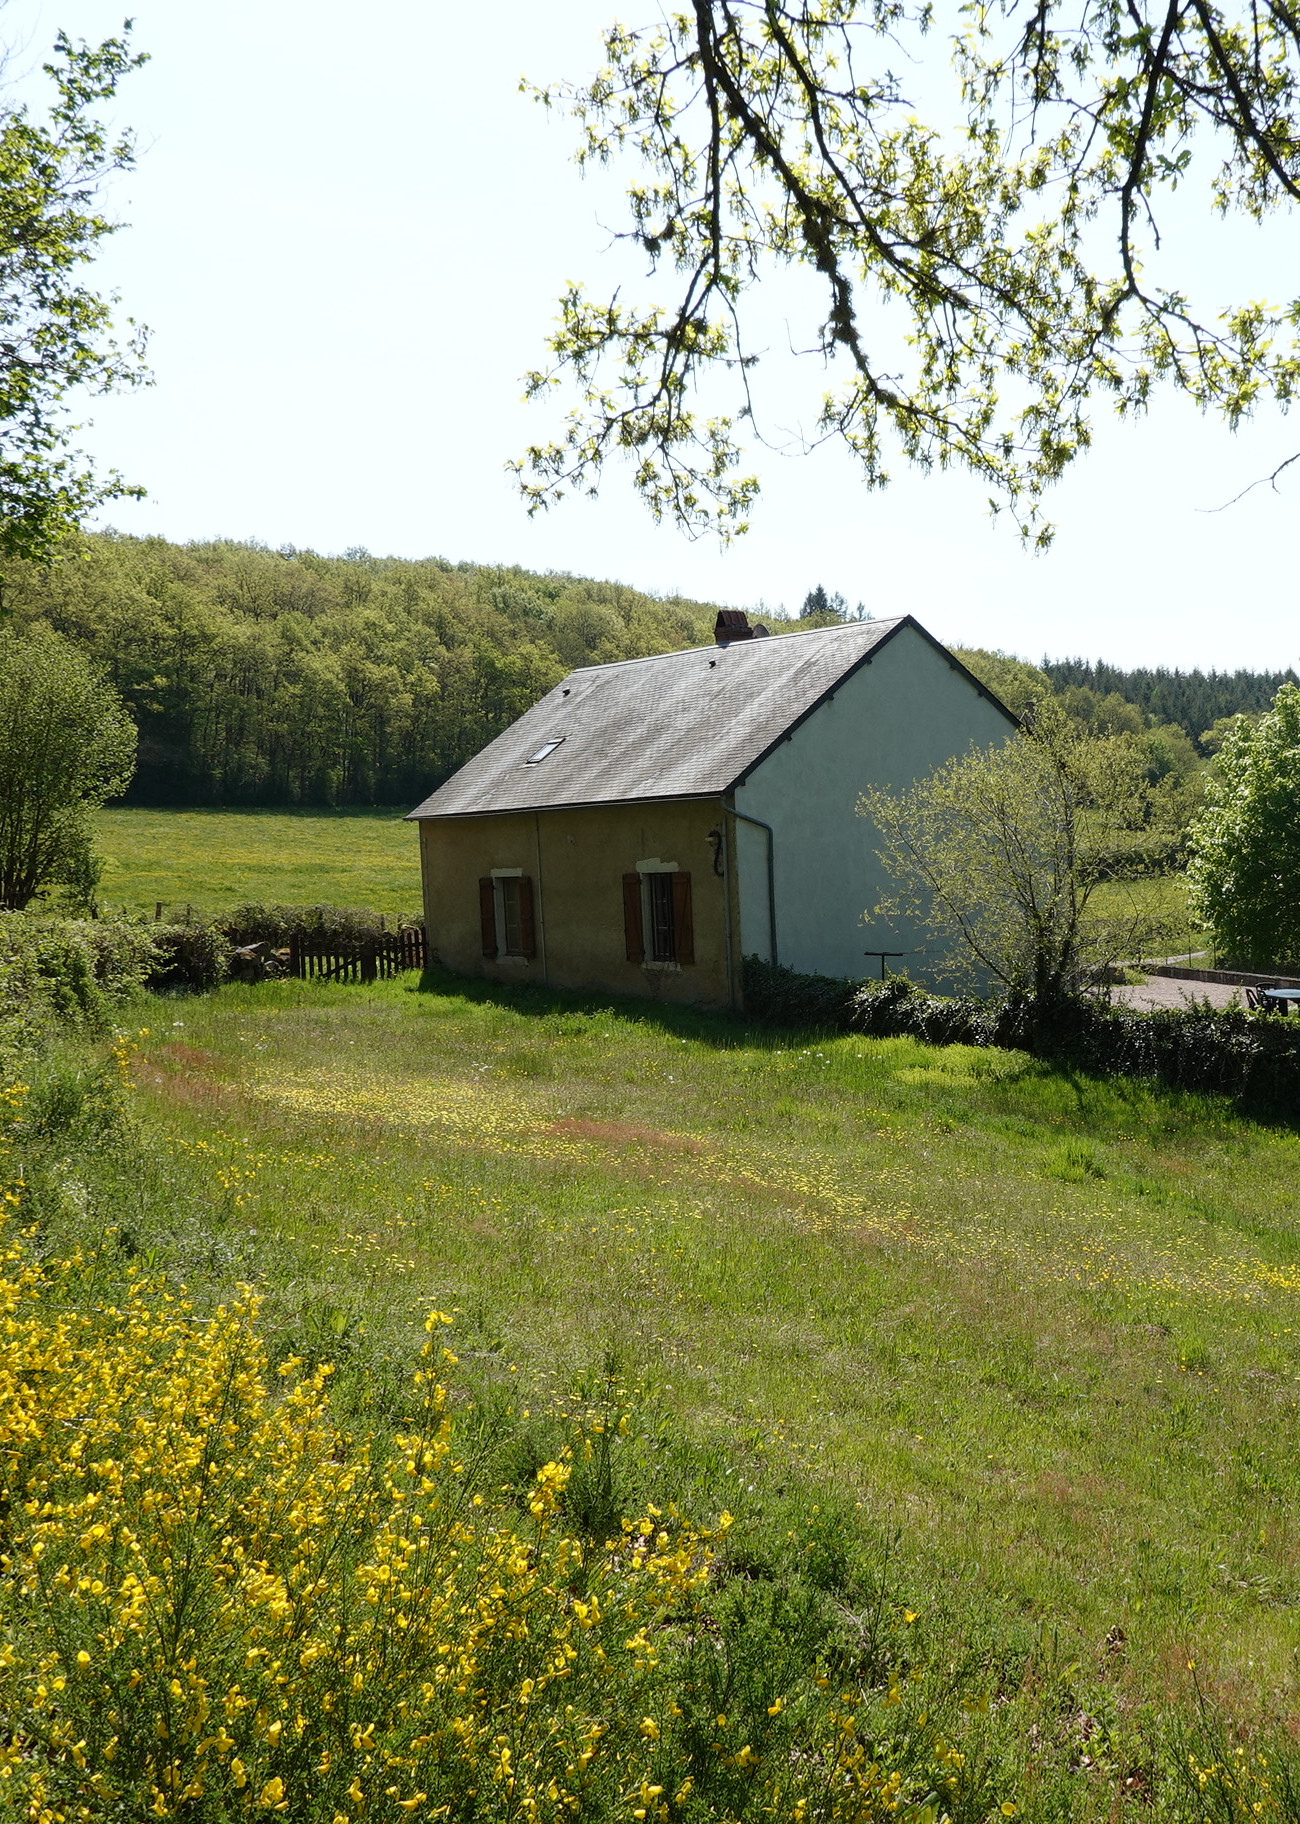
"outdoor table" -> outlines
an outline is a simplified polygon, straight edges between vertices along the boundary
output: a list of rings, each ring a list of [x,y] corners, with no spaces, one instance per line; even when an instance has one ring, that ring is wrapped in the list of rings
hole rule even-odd
[[[1288,1012],[1290,1003],[1294,1002],[1300,1007],[1300,986],[1265,988],[1262,993],[1266,1001],[1275,1005],[1284,1013]]]

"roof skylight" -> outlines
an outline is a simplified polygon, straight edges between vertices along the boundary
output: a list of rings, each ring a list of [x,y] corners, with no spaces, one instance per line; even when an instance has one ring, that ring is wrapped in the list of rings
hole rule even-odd
[[[543,761],[561,745],[566,737],[558,737],[547,742],[535,752],[529,756],[525,764],[532,765],[538,764]]]

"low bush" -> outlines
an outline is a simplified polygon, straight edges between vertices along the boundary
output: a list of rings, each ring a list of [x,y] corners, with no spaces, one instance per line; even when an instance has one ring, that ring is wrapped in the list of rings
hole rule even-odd
[[[233,945],[242,945],[263,942],[274,948],[284,947],[295,937],[342,944],[364,941],[394,928],[395,922],[366,909],[329,906],[281,906],[250,903],[238,907],[215,920],[214,924]]]
[[[900,978],[862,984],[803,974],[748,958],[745,964],[745,1005],[749,1018],[796,1029],[860,1033],[877,1037],[911,1036],[929,1043],[1008,1047],[1089,1071],[1152,1078],[1177,1089],[1227,1095],[1252,1112],[1293,1117],[1300,1106],[1300,1021],[1200,1004],[1141,1012],[1079,997],[1044,1008],[1025,1002],[949,998],[931,994]]]
[[[146,984],[154,963],[154,943],[148,928],[131,920],[75,920],[43,917],[17,912],[0,912],[0,1045],[10,1051],[30,1045],[40,1033],[61,1024],[92,1031],[106,1030],[116,1009]]]
[[[155,990],[184,989],[203,991],[217,986],[230,975],[236,948],[261,944],[272,950],[283,950],[296,940],[335,946],[344,951],[392,931],[396,926],[382,915],[364,909],[327,906],[283,906],[248,903],[208,921],[196,918],[191,908],[174,911],[165,919],[149,927],[157,956],[146,985]]]
[[[40,1259],[21,1237],[8,1243],[0,1273],[0,1460],[4,1475],[5,1575],[0,1585],[0,1770],[15,1817],[96,1820],[176,1816],[220,1822],[259,1811],[312,1821],[637,1819],[661,1824],[768,1818],[975,1824],[997,1810],[984,1764],[958,1750],[937,1725],[934,1692],[903,1662],[866,1673],[836,1610],[812,1585],[754,1587],[719,1573],[728,1514],[704,1530],[652,1505],[592,1536],[573,1526],[568,1497],[586,1455],[581,1443],[538,1465],[513,1508],[475,1468],[451,1417],[445,1376],[455,1359],[432,1336],[422,1350],[410,1423],[391,1442],[347,1436],[330,1412],[329,1367],[288,1359],[272,1372],[251,1296],[200,1318],[188,1302],[137,1274],[114,1286],[114,1262],[77,1254]]]
[[[156,923],[151,929],[154,955],[147,986],[156,991],[177,990],[205,991],[216,987],[228,977],[233,946],[218,925],[188,920],[184,922]]]

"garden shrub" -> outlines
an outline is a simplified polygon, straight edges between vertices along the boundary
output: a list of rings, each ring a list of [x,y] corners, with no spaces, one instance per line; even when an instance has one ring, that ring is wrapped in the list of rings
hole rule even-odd
[[[219,926],[194,920],[180,922],[155,923],[151,928],[155,958],[147,982],[151,989],[205,991],[220,985],[229,975],[232,945]]]
[[[274,948],[284,947],[295,937],[343,944],[365,941],[395,928],[395,922],[369,910],[320,905],[297,907],[248,903],[220,916],[213,922],[233,944],[242,946],[262,941]]]
[[[205,990],[218,986],[230,975],[236,948],[261,944],[272,950],[285,950],[293,941],[313,942],[347,951],[395,930],[394,922],[366,909],[325,906],[283,906],[248,903],[211,919],[196,918],[191,907],[171,911],[166,919],[149,926],[158,959],[148,978],[149,988]]]
[[[0,912],[0,1043],[10,1050],[31,1044],[40,1033],[62,1024],[97,1032],[107,1029],[116,1008],[146,985],[155,953],[149,928],[129,920],[76,920],[44,917],[18,912]]]

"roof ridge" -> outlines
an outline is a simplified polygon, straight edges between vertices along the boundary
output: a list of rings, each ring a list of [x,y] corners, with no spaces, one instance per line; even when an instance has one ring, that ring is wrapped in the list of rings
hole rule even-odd
[[[886,619],[819,628],[738,648],[767,658],[721,657],[722,648],[694,648],[576,669],[567,676],[575,688],[584,678],[606,685],[600,690],[553,688],[410,813],[411,820],[719,795],[749,776],[776,748],[896,638],[912,632],[963,677],[974,692],[997,701],[910,613]],[[787,641],[809,637],[816,649],[800,656]],[[645,667],[657,674],[643,679],[632,674]],[[693,664],[669,667],[667,661],[689,658]]]
[[[573,676],[660,661],[672,657],[682,657],[719,650],[717,641],[697,647],[675,649],[662,653],[648,654],[633,658],[575,667],[568,675]],[[894,625],[910,617],[906,614],[845,623],[838,626],[804,629],[795,633],[769,636],[783,643],[798,638]],[[725,642],[726,650],[734,648],[746,650],[766,648],[761,638]]]

